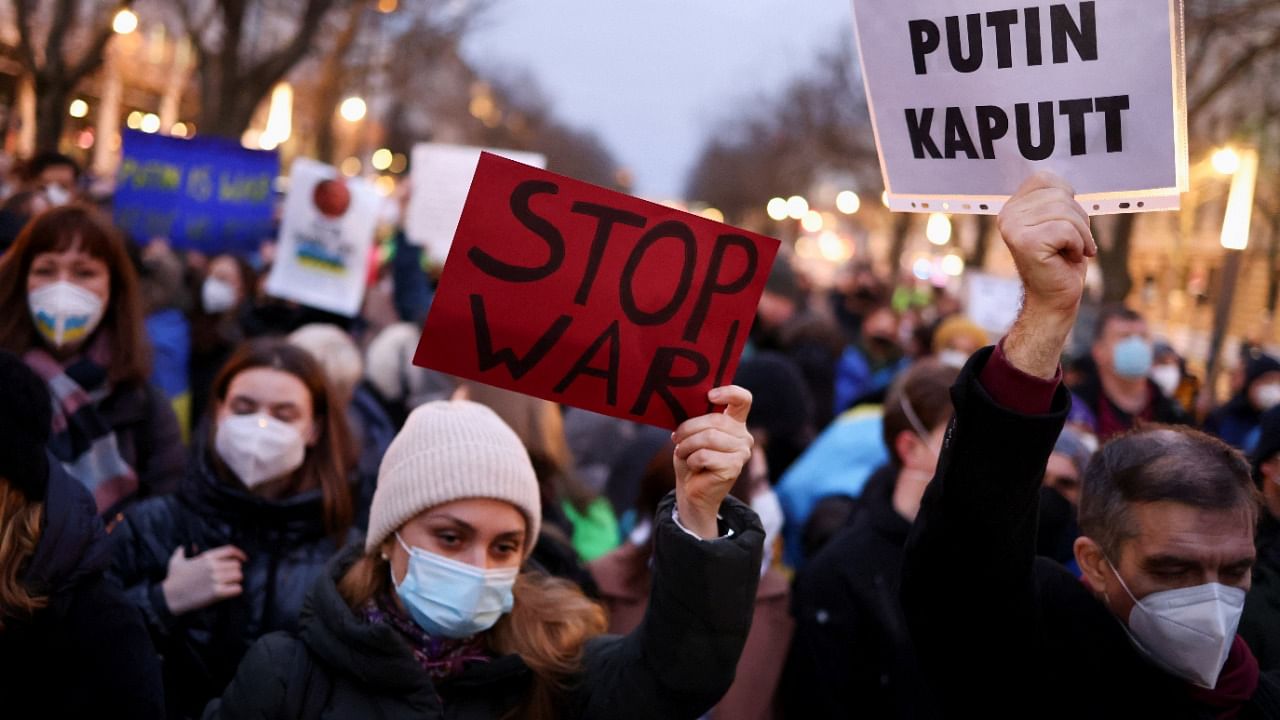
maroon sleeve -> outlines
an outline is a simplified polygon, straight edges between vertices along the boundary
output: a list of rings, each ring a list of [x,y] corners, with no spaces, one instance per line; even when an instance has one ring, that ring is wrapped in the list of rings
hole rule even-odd
[[[1059,367],[1053,379],[1047,380],[1028,374],[1011,365],[1004,353],[1002,340],[997,346],[979,376],[979,382],[997,404],[1009,410],[1026,415],[1041,415],[1051,411],[1054,395],[1062,379],[1062,371]]]

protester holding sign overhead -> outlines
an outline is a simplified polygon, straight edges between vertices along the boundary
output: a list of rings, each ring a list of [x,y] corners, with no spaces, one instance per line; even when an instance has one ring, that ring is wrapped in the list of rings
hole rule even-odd
[[[333,402],[322,371],[305,350],[266,339],[243,347],[215,379],[208,437],[196,438],[191,471],[178,495],[149,500],[127,511],[113,529],[113,570],[133,604],[144,613],[165,663],[165,682],[170,714],[177,717],[198,716],[204,705],[227,685],[245,651],[264,633],[295,628],[306,591],[332,555],[358,535],[353,531],[348,432],[344,412]]]
[[[760,572],[763,532],[753,511],[727,496],[750,455],[751,439],[745,423],[752,399],[742,388],[728,387],[711,390],[707,399],[728,409],[689,420],[674,433],[677,489],[661,503],[654,521],[654,589],[643,624],[626,637],[603,637],[605,613],[577,590],[524,565],[538,532],[541,513],[537,481],[527,453],[515,433],[486,408],[466,401],[428,403],[414,411],[384,458],[363,552],[350,552],[313,588],[298,632],[266,637],[252,649],[221,701],[209,706],[205,720],[272,717],[311,718],[629,718],[695,719],[708,711],[729,687],[751,623],[752,601]]]
[[[146,381],[150,375],[150,351],[145,337],[138,279],[120,234],[93,210],[79,205],[52,210],[32,220],[0,263],[0,348],[19,354],[48,384],[55,404],[50,449],[71,475],[81,481],[94,496],[99,512],[108,517],[138,498],[171,492],[181,479],[185,462],[179,425],[166,397]]]
[[[1276,717],[1280,712],[1280,683],[1264,674],[1236,630],[1255,557],[1256,495],[1247,461],[1222,443],[1192,430],[1157,427],[1130,433],[1104,447],[1087,469],[1080,501],[1081,536],[1073,546],[1084,583],[1051,561],[1035,558],[1037,501],[1045,465],[1067,416],[1070,396],[1061,385],[1060,357],[1080,304],[1088,260],[1097,253],[1086,216],[1068,185],[1054,176],[1036,175],[1004,206],[999,225],[1027,291],[1018,321],[1000,345],[973,356],[952,391],[956,414],[947,433],[937,475],[926,492],[907,545],[902,582],[903,606],[922,665],[948,715],[975,711],[990,717],[1125,718]]]

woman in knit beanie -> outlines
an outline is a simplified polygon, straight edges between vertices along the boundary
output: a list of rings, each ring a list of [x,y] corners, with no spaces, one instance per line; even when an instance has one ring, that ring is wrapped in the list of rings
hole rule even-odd
[[[517,435],[488,408],[468,401],[432,402],[415,410],[384,456],[363,551],[347,553],[313,588],[296,634],[267,636],[250,651],[224,696],[208,708],[204,718],[279,717],[488,718],[699,718],[729,687],[749,629],[762,552],[763,530],[748,506],[726,497],[749,458],[752,441],[745,423],[752,399],[746,390],[732,386],[711,390],[707,400],[728,409],[687,421],[673,434],[676,489],[659,506],[654,522],[653,590],[645,621],[627,637],[604,636],[605,612],[567,581],[551,578],[527,561],[542,518],[537,481],[529,457]]]

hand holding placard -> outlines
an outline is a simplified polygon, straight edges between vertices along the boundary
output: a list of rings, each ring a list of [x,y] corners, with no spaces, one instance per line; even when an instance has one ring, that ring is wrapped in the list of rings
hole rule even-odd
[[[1096,256],[1097,247],[1090,230],[1087,214],[1075,199],[1073,189],[1062,178],[1041,172],[1028,180],[1005,206],[999,217],[1000,232],[1012,255],[1025,289],[1023,307],[1004,345],[1005,354],[1014,366],[1032,375],[1050,379],[1055,375],[1067,337],[1075,321],[1087,273],[1088,258]]]
[[[750,459],[754,440],[746,425],[752,402],[752,393],[737,385],[711,389],[707,397],[712,404],[727,406],[722,413],[711,413],[683,422],[672,436],[675,447],[673,459],[676,477],[677,509],[682,525],[704,539],[719,537],[717,517],[720,506]]]

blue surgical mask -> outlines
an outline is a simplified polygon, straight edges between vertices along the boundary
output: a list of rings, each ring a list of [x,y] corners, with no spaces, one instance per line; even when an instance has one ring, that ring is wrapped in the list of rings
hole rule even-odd
[[[1153,362],[1153,350],[1151,344],[1141,337],[1134,335],[1126,338],[1115,345],[1113,349],[1113,366],[1116,373],[1122,377],[1134,379],[1147,377]]]
[[[409,555],[408,567],[403,581],[396,584],[393,572],[392,577],[398,596],[416,623],[430,635],[457,639],[471,636],[489,629],[514,606],[513,588],[519,568],[486,570],[440,556],[422,549],[409,547],[396,532],[396,540]]]

